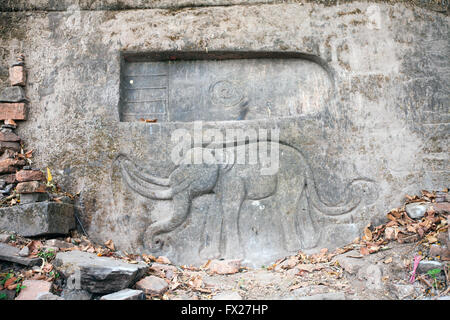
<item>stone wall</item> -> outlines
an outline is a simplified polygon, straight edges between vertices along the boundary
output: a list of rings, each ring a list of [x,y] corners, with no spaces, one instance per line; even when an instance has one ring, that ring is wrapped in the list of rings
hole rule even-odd
[[[173,200],[154,200],[141,195],[126,183],[118,169],[119,155],[124,155],[139,168],[143,168],[160,177],[168,177],[175,168],[169,157],[172,149],[171,134],[177,128],[193,129],[193,122],[120,122],[120,72],[124,53],[181,52],[294,52],[323,67],[333,85],[332,97],[328,102],[286,118],[269,117],[257,120],[205,122],[204,127],[219,128],[280,128],[280,140],[300,151],[304,161],[297,174],[310,170],[313,175],[313,187],[325,207],[337,207],[352,201],[355,181],[371,182],[361,204],[349,213],[331,217],[311,207],[311,194],[305,191],[305,199],[299,194],[303,190],[286,187],[285,198],[265,203],[243,202],[240,225],[241,237],[253,239],[250,229],[268,235],[265,242],[246,249],[256,254],[248,259],[257,264],[294,250],[283,245],[287,231],[267,224],[279,222],[277,204],[294,201],[297,211],[305,210],[312,221],[296,220],[292,223],[304,237],[321,230],[321,239],[313,248],[338,245],[353,240],[368,222],[378,223],[389,209],[398,205],[406,193],[412,194],[424,189],[443,189],[449,182],[448,150],[450,61],[450,25],[447,13],[414,6],[409,3],[353,2],[334,5],[272,1],[262,4],[255,1],[206,1],[187,2],[175,8],[164,0],[146,10],[140,1],[135,7],[113,5],[114,1],[93,2],[89,7],[82,1],[75,5],[70,2],[34,1],[32,6],[2,2],[0,17],[0,87],[7,87],[7,67],[19,51],[27,56],[29,119],[19,129],[20,136],[36,149],[34,156],[38,167],[50,167],[56,181],[67,191],[80,194],[78,203],[84,224],[92,238],[103,241],[111,238],[120,250],[148,252],[152,247],[151,226],[171,215],[176,207]],[[220,209],[212,194],[206,194],[192,199],[189,215],[178,228],[163,235],[162,253],[178,263],[196,263],[201,260],[199,254],[209,241],[220,232]],[[276,217],[256,216],[252,207],[265,208]],[[276,251],[265,252],[275,242]]]

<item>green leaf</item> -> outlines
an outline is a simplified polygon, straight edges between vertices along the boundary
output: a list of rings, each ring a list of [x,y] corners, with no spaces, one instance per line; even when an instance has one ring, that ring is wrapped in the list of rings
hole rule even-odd
[[[427,272],[427,274],[433,278],[435,278],[441,271],[441,269],[439,269],[435,268],[437,269],[432,269]]]

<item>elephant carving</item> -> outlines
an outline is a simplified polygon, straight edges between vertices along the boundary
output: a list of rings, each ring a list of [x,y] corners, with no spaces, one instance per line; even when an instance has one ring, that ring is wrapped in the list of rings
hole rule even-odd
[[[280,217],[286,249],[291,250],[314,248],[322,235],[315,222],[315,215],[335,216],[349,214],[358,209],[368,199],[372,199],[376,188],[374,182],[369,179],[358,179],[351,182],[346,189],[348,194],[345,204],[337,206],[326,205],[319,197],[311,168],[299,149],[282,142],[264,142],[276,145],[279,149],[279,169],[275,174],[261,175],[261,164],[237,164],[236,157],[239,147],[231,147],[225,150],[228,160],[222,163],[180,164],[165,178],[152,175],[121,153],[116,159],[122,178],[131,189],[144,197],[156,200],[172,200],[174,205],[173,214],[168,218],[154,222],[148,227],[146,235],[147,245],[152,251],[160,250],[164,244],[162,235],[177,229],[189,216],[193,199],[203,195],[213,193],[219,204],[221,220],[220,233],[215,236],[220,246],[205,246],[199,250],[202,258],[242,258],[245,254],[242,244],[241,229],[246,227],[240,223],[240,213],[242,205],[246,200],[255,201],[266,199],[277,207]],[[298,206],[301,197],[306,197],[307,209],[299,213]],[[214,148],[202,147],[198,151],[205,152],[214,157],[218,156]],[[296,226],[291,217],[300,214],[301,226]],[[246,143],[247,148],[254,144],[259,147],[260,141]]]

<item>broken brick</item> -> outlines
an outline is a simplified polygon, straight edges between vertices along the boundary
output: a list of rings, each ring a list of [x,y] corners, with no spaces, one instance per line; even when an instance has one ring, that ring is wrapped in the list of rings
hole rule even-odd
[[[19,193],[42,193],[46,192],[46,185],[37,181],[30,181],[28,182],[22,182],[17,184],[16,191]]]
[[[45,177],[42,171],[38,170],[21,170],[17,172],[16,173],[16,179],[18,182],[35,181],[45,181]]]
[[[6,120],[10,119],[17,120],[26,120],[26,107],[25,103],[21,102],[23,103],[0,103],[0,120]]]
[[[20,166],[24,166],[26,161],[22,160],[9,159],[5,159],[0,161],[0,173],[9,173],[16,172],[17,168],[15,167]]]
[[[9,70],[9,76],[10,82],[12,86],[25,86],[26,80],[26,75],[24,66],[20,65],[14,65],[16,66],[12,66]]]

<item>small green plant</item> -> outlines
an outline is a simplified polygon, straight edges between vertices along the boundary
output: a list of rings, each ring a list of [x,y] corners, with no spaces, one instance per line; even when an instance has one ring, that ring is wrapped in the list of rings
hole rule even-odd
[[[437,288],[437,276],[440,272],[441,274],[441,269],[439,269],[435,268],[437,269],[432,269],[427,272],[427,276],[428,275],[434,280],[433,285],[434,288]]]
[[[6,300],[7,299],[7,295],[4,293],[0,293],[0,300]]]
[[[18,284],[16,288],[16,294],[20,293],[21,290],[27,287],[21,284]]]
[[[59,273],[55,271],[52,271],[48,274],[52,277],[54,277],[54,279],[58,279],[60,277]]]
[[[49,249],[45,250],[46,249],[42,249],[38,252],[37,256],[47,261],[51,259],[55,256],[55,253],[53,249]]]

